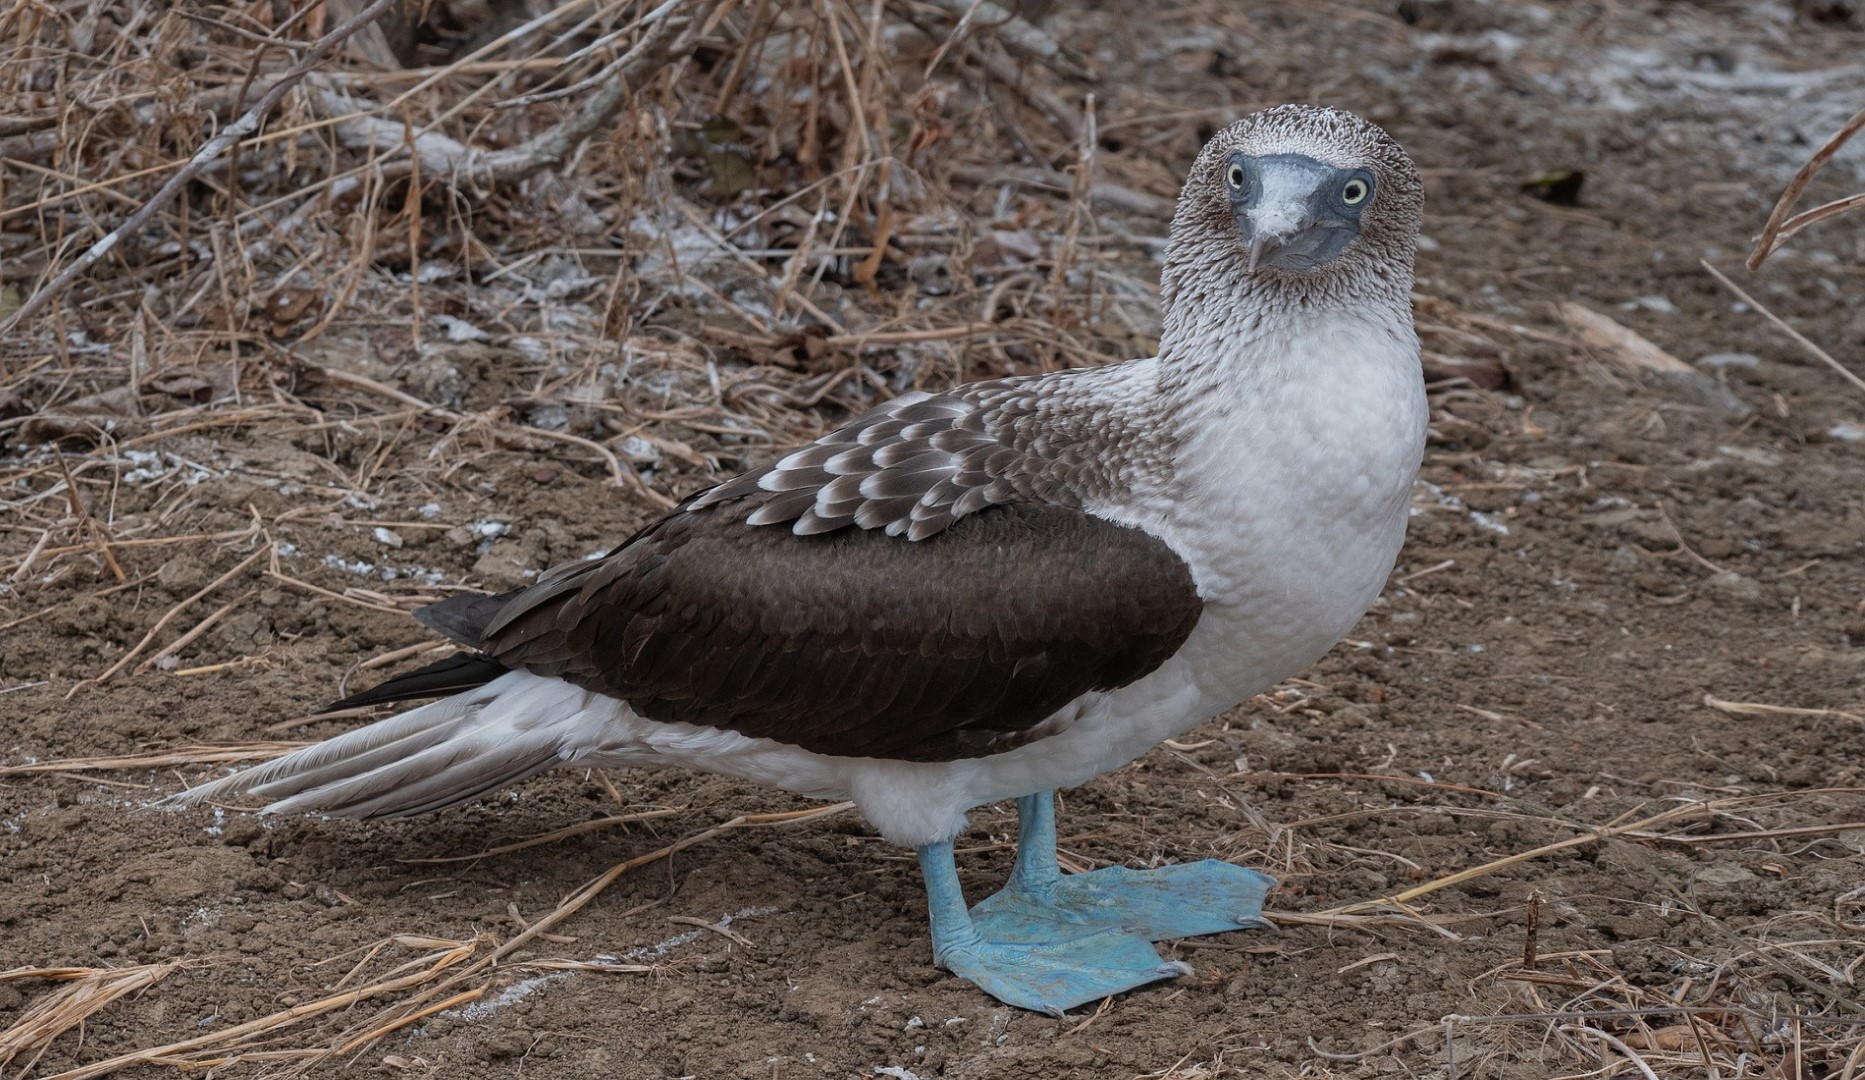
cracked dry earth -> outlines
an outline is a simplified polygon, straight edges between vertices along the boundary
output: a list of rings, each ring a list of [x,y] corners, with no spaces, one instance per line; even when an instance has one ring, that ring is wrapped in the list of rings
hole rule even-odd
[[[1860,999],[1865,835],[1865,801],[1865,396],[1807,357],[1698,268],[1703,257],[1731,272],[1792,168],[1857,104],[1856,81],[1805,75],[1853,63],[1865,34],[1797,19],[1786,4],[1493,4],[1423,3],[1415,26],[1374,5],[1175,7],[1144,18],[1118,4],[1056,13],[1051,29],[1100,63],[1102,117],[1156,114],[1145,142],[1106,151],[1158,158],[1169,177],[1191,160],[1205,123],[1283,99],[1325,99],[1388,125],[1427,170],[1430,199],[1419,290],[1463,321],[1426,319],[1428,348],[1501,360],[1509,386],[1442,393],[1409,541],[1387,593],[1347,641],[1300,679],[1063,798],[1063,851],[1080,866],[1222,857],[1275,872],[1283,928],[1164,946],[1196,972],[1060,1022],[1007,1009],[932,968],[916,867],[849,814],[725,834],[628,873],[518,958],[610,959],[646,972],[504,968],[484,995],[316,1066],[318,1075],[976,1078],[1442,1076],[1540,1078],[1610,1065],[1539,1023],[1480,1020],[1573,1005],[1593,983],[1692,1002],[1709,993],[1753,1011],[1760,1046],[1794,1013],[1828,1013]],[[0,967],[189,962],[52,1045],[33,1076],[242,1023],[327,993],[353,965],[374,979],[439,947],[395,936],[507,938],[608,867],[740,814],[805,809],[805,802],[710,776],[563,773],[436,817],[369,825],[146,809],[145,802],[221,766],[0,776]],[[170,606],[237,565],[252,546],[221,541],[124,558],[141,586],[98,599],[95,567],[3,597],[0,622],[58,605],[0,636],[0,686],[40,683],[0,696],[0,764],[330,735],[355,719],[267,731],[325,700],[357,661],[425,639],[408,619],[258,581],[252,598],[181,655],[187,668],[265,657],[204,675],[128,674],[71,692],[137,641]],[[494,586],[622,537],[650,513],[589,470],[523,452],[472,461],[435,485],[385,469],[364,507],[329,511],[318,457],[348,463],[379,449],[339,430],[293,441],[257,425],[170,447],[195,463],[186,531],[232,533],[308,501],[321,508],[278,526],[285,571],[337,592],[391,566],[418,579]],[[1859,219],[1842,219],[1804,235],[1746,287],[1846,362],[1865,344]],[[1727,416],[1616,370],[1552,313],[1555,300],[1583,302],[1703,368],[1751,411]],[[1429,893],[1404,912],[1357,924],[1304,917],[1660,812],[1685,800],[1729,800],[1724,811],[1569,847]],[[978,810],[959,867],[974,897],[1000,885],[1010,867],[1011,807]],[[485,858],[435,863],[604,816],[664,808],[680,812]],[[1575,167],[1588,174],[1578,208],[1524,195],[1528,177]],[[120,483],[116,514],[147,513],[179,478],[162,473]],[[47,986],[0,981],[0,1026]],[[499,393],[495,352],[464,369],[474,392]],[[1798,1076],[1838,1078],[1844,1057],[1806,1052]],[[1651,837],[1780,831],[1805,834],[1680,844]],[[1516,979],[1533,918],[1539,972]],[[1705,698],[1802,711],[1728,711]],[[402,521],[388,547],[367,520]],[[1122,229],[1157,236],[1164,222],[1132,219]]]

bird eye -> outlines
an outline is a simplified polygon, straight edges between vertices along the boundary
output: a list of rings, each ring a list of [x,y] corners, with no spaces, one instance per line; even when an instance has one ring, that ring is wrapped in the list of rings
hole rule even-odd
[[[1341,191],[1342,201],[1349,206],[1355,206],[1365,201],[1370,192],[1369,186],[1363,179],[1354,178],[1347,181]]]
[[[1227,182],[1232,189],[1241,190],[1244,186],[1246,177],[1244,167],[1239,163],[1233,162],[1229,165],[1226,175]]]

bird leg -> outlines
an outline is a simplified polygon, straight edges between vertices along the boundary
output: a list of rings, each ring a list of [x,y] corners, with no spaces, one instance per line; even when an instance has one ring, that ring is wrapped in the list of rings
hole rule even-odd
[[[1057,864],[1052,794],[1045,792],[1020,798],[1018,858],[1006,887],[967,911],[948,842],[921,848],[918,854],[927,885],[936,962],[1008,1004],[1054,1015],[1099,998],[1189,971],[1183,963],[1163,961],[1148,942],[1267,925],[1260,915],[1261,900],[1273,881],[1260,873],[1215,860],[1142,871],[1113,867],[1082,874],[1062,875]]]
[[[1004,891],[1046,897],[1052,894],[1061,877],[1058,861],[1053,792],[1040,792],[1017,799],[1018,833],[1016,860]]]

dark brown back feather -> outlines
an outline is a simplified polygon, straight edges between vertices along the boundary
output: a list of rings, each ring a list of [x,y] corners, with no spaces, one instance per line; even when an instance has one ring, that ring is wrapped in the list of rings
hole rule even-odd
[[[1150,672],[1179,648],[1203,608],[1186,564],[1151,535],[1060,506],[1012,503],[963,517],[938,534],[912,544],[876,531],[846,529],[813,537],[743,524],[743,512],[726,506],[673,513],[606,558],[559,569],[501,604],[456,597],[424,620],[506,667],[552,676],[625,701],[644,718],[726,729],[830,755],[936,761],[1000,753],[1044,735],[1040,723],[1083,692],[1120,687]]]

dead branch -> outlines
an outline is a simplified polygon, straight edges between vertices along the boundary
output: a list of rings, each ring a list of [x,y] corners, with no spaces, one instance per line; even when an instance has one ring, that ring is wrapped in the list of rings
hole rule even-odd
[[[485,192],[563,164],[577,146],[604,125],[627,100],[633,82],[693,48],[722,0],[669,0],[641,19],[648,30],[626,53],[591,77],[568,89],[568,93],[595,90],[577,109],[559,123],[516,146],[501,150],[485,151],[432,131],[418,132],[411,141],[403,124],[371,115],[329,82],[319,88],[318,102],[333,121],[340,141],[352,148],[373,148],[384,156],[402,153],[411,143],[417,157],[385,161],[379,169],[384,179],[398,179],[418,171],[460,189]]]
[[[1789,218],[1788,215],[1814,176],[1865,124],[1865,110],[1861,110],[1821,146],[1791,179],[1774,206],[1746,262],[1749,271],[1757,270],[1784,241],[1805,227],[1845,212],[1865,202],[1865,192],[1833,201]]]

